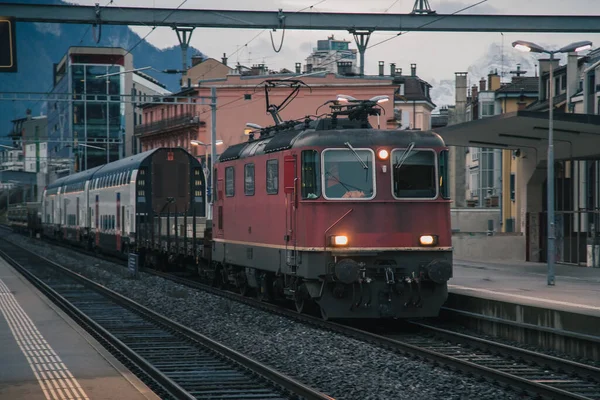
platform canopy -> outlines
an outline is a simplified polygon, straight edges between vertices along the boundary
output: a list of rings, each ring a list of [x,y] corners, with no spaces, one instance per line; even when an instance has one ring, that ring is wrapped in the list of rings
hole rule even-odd
[[[504,149],[535,149],[538,160],[547,160],[549,113],[522,110],[435,129],[433,130],[440,135],[448,146],[478,147]],[[561,113],[554,112],[554,144],[556,160],[583,159],[591,159],[600,158],[600,115]]]

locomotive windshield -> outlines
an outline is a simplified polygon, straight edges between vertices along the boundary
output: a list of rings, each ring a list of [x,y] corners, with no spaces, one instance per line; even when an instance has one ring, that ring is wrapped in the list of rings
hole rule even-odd
[[[328,149],[323,152],[324,192],[324,196],[329,199],[336,199],[355,198],[370,199],[374,197],[374,171],[373,164],[374,156],[371,150],[352,149],[348,150],[342,149]]]
[[[401,149],[392,150],[393,188],[393,193],[396,198],[435,198],[437,194],[435,161],[436,157],[435,152],[428,150],[412,150],[408,151]]]

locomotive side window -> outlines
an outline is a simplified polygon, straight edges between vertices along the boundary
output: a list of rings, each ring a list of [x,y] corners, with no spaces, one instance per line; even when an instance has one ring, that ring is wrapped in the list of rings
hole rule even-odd
[[[266,165],[266,188],[267,194],[278,194],[278,159],[273,159],[271,160],[267,160]]]
[[[329,199],[346,199],[351,198],[372,199],[375,194],[375,190],[374,177],[375,169],[373,165],[374,157],[372,150],[362,149],[354,149],[354,151],[345,149],[328,149],[323,152],[324,192],[325,197]]]
[[[244,169],[245,195],[254,195],[255,185],[255,180],[254,165],[253,163],[251,164],[245,164]]]
[[[234,187],[234,167],[227,167],[225,170],[225,187],[226,185],[225,192],[227,197],[233,197],[235,192]]]
[[[392,187],[394,198],[423,198],[432,199],[437,197],[437,192],[438,182],[436,182],[436,155],[434,151],[430,150],[396,149],[392,151]]]
[[[320,181],[320,170],[319,153],[314,150],[304,150],[301,157],[302,161],[301,179],[302,195],[302,199],[315,199],[321,196]]]
[[[449,152],[448,150],[444,150],[440,152],[439,159],[439,181],[440,193],[443,199],[450,199],[450,188],[448,180],[449,172],[448,158]]]

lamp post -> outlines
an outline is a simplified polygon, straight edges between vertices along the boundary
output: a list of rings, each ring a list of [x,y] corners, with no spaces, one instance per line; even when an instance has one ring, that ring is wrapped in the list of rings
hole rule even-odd
[[[205,178],[205,214],[207,219],[210,219],[211,215],[210,210],[208,199],[208,189],[210,185],[210,173],[212,166],[208,166],[208,150],[209,146],[212,150],[212,143],[206,144],[201,141],[197,140],[192,140],[189,142],[193,145],[199,145],[205,147],[205,164],[203,169]],[[224,141],[220,140],[216,140],[214,143],[215,146],[222,145]],[[211,156],[211,165],[213,161]]]
[[[557,50],[547,50],[537,44],[519,40],[512,43],[512,46],[519,50],[527,52],[544,53],[549,54],[551,63],[549,81],[549,124],[548,145],[547,168],[547,262],[548,266],[547,273],[547,283],[550,287],[555,285],[555,273],[554,269],[555,263],[555,237],[554,202],[555,198],[554,187],[554,156],[553,133],[554,84],[552,63],[555,54],[560,53],[579,52],[592,48],[592,42],[586,41],[576,42],[563,47]]]

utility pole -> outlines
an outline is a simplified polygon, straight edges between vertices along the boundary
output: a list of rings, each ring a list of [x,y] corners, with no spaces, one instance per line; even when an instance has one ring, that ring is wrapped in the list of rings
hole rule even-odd
[[[211,188],[210,193],[210,203],[209,212],[207,216],[207,220],[210,219],[212,220],[214,203],[213,204],[215,186],[214,188],[211,183],[213,179],[212,173],[217,151],[216,148],[217,134],[216,127],[217,117],[216,113],[217,109],[217,92],[216,87],[212,86],[211,89],[211,156],[209,168],[209,182],[206,182],[207,187]]]

